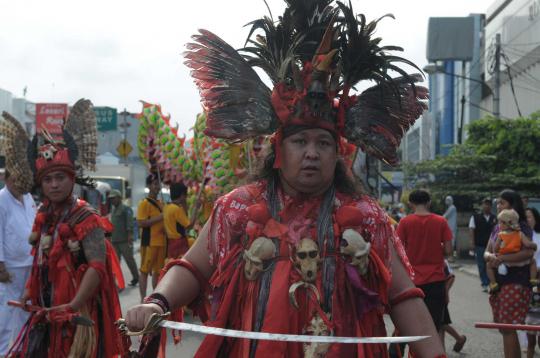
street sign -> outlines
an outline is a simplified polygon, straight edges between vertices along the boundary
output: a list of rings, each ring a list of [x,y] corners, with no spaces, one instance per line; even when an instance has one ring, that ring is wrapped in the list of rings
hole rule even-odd
[[[94,107],[95,115],[96,113],[97,127],[98,131],[102,132],[107,131],[112,131],[117,130],[117,109],[109,107]]]
[[[121,157],[126,157],[130,154],[133,149],[129,142],[126,140],[122,140],[119,144],[116,149],[117,151]]]

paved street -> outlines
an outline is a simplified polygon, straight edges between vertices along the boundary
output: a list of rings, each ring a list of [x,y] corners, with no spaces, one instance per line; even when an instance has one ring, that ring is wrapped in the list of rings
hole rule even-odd
[[[170,335],[168,336],[167,357],[180,357],[184,358],[193,357],[194,354],[201,342],[203,335],[189,332],[183,332],[181,343],[175,346],[172,342],[172,339]],[[128,287],[119,295],[123,313],[125,313],[131,307],[137,304],[140,300],[139,287]],[[122,268],[126,282],[127,283],[132,279],[124,260],[122,262]],[[134,349],[139,345],[137,337],[132,339]],[[140,255],[136,253],[135,258],[139,266],[140,263]],[[186,317],[186,322],[193,322],[193,319],[189,316]],[[149,280],[149,290],[147,293],[148,295],[151,291],[150,277]],[[136,245],[136,252],[138,247],[138,242]],[[201,323],[197,321],[196,323]]]
[[[462,334],[467,336],[467,342],[460,355],[451,351],[454,343],[453,339],[447,335],[447,348],[449,357],[501,357],[502,343],[500,336],[496,331],[475,329],[473,323],[481,321],[487,322],[491,321],[491,313],[488,303],[488,294],[482,292],[479,282],[476,276],[476,269],[471,260],[457,263],[454,271],[456,275],[456,281],[451,293],[450,311],[454,327]],[[192,357],[202,339],[202,335],[185,332],[182,339],[182,343],[176,346],[169,342],[167,349],[168,357]],[[134,288],[128,287],[119,295],[124,313],[130,307],[136,304],[139,299],[138,287]],[[129,272],[124,262],[122,264],[126,281],[131,279]],[[138,345],[137,340],[133,339],[134,348]],[[135,259],[139,259],[138,254]]]
[[[476,268],[471,261],[460,267],[454,269],[456,280],[451,292],[450,303],[449,308],[454,327],[458,332],[467,336],[467,341],[460,355],[451,351],[454,344],[453,338],[447,335],[446,340],[446,346],[449,357],[502,357],[502,340],[498,331],[492,330],[478,329],[474,328],[474,322],[492,322],[491,310],[488,301],[488,294],[482,292]]]

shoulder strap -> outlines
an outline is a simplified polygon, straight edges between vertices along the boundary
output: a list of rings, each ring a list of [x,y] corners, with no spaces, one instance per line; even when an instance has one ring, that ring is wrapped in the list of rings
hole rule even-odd
[[[158,203],[158,202],[151,198],[147,197],[146,200],[152,205],[159,210],[160,214],[162,212],[162,208],[161,207]]]
[[[85,203],[85,205],[82,205],[75,208],[69,215],[66,221],[70,227],[73,227],[83,221],[88,217],[92,215],[96,215],[100,216],[98,212],[91,206],[89,204]]]

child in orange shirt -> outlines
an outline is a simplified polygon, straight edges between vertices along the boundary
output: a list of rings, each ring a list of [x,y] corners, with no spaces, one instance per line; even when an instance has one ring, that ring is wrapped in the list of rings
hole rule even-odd
[[[522,233],[519,224],[519,215],[514,209],[505,209],[500,212],[497,218],[498,220],[500,231],[495,242],[494,249],[494,253],[497,255],[501,255],[519,252],[521,249],[522,245],[527,248],[536,249],[536,245]],[[500,288],[496,280],[495,270],[488,265],[486,268],[488,277],[490,281],[489,288],[490,293],[494,293]],[[528,260],[527,262],[518,264],[517,266],[522,266],[526,264],[530,265],[531,286],[536,287],[538,283],[537,277],[537,268],[534,260]],[[502,263],[499,267],[499,273],[502,275],[506,268]]]

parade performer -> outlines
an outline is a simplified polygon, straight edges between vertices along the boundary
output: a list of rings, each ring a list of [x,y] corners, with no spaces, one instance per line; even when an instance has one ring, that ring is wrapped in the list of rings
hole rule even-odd
[[[83,175],[83,168],[92,169],[95,164],[97,143],[96,120],[91,101],[80,99],[72,109],[61,134],[54,138],[45,128],[38,128],[39,133],[30,143],[24,130],[13,124],[17,121],[4,111],[3,118],[11,124],[14,130],[1,133],[16,148],[15,155],[22,171],[16,178],[27,191],[34,185],[39,185],[43,196],[43,202],[38,211],[29,240],[33,247],[33,266],[22,303],[31,300],[31,305],[21,306],[32,313],[9,356],[41,357],[114,357],[127,351],[127,344],[117,332],[113,323],[122,315],[111,267],[111,257],[114,253],[112,246],[103,237],[108,225],[91,206],[72,195],[74,184],[91,185],[91,180]]]
[[[140,278],[139,289],[142,301],[146,295],[147,289],[148,277],[150,274],[152,281],[152,289],[157,286],[159,274],[164,265],[166,256],[167,246],[163,212],[164,203],[160,199],[161,183],[157,174],[149,174],[146,179],[146,186],[148,189],[148,193],[147,197],[140,201],[137,208],[137,222],[140,229],[141,245],[140,249],[141,253]]]
[[[164,207],[164,225],[167,236],[167,258],[172,259],[183,257],[189,248],[187,233],[193,226],[195,221],[196,212],[193,212],[191,220],[188,218],[186,201],[187,197],[187,187],[182,183],[173,183],[170,187],[171,202]]]
[[[414,84],[420,78],[408,75],[395,64],[409,61],[385,53],[397,47],[379,47],[380,39],[372,38],[377,21],[368,23],[348,6],[328,0],[310,1],[287,1],[288,7],[277,22],[267,18],[254,21],[248,44],[240,53],[211,32],[202,30],[188,46],[187,63],[200,90],[207,117],[207,135],[238,141],[273,134],[273,145],[259,179],[252,183],[238,188],[217,200],[212,214],[194,245],[182,259],[170,262],[157,288],[142,304],[129,310],[125,322],[131,331],[141,330],[153,314],[176,310],[189,303],[207,325],[245,331],[356,337],[387,336],[382,314],[389,312],[402,335],[426,335],[431,337],[410,345],[418,357],[443,357],[444,350],[422,298],[422,292],[414,286],[409,276],[411,270],[402,245],[390,226],[387,216],[375,200],[360,192],[340,157],[350,142],[392,164],[397,161],[396,151],[403,134],[425,109],[427,90]],[[387,357],[387,344],[325,344],[227,338],[217,335],[207,335],[195,357]],[[349,93],[359,81],[372,79],[378,83],[358,96]],[[270,91],[251,67],[259,66],[268,74],[274,86]],[[204,309],[208,292],[212,294],[209,313]],[[390,69],[404,76],[393,80],[388,74]]]

